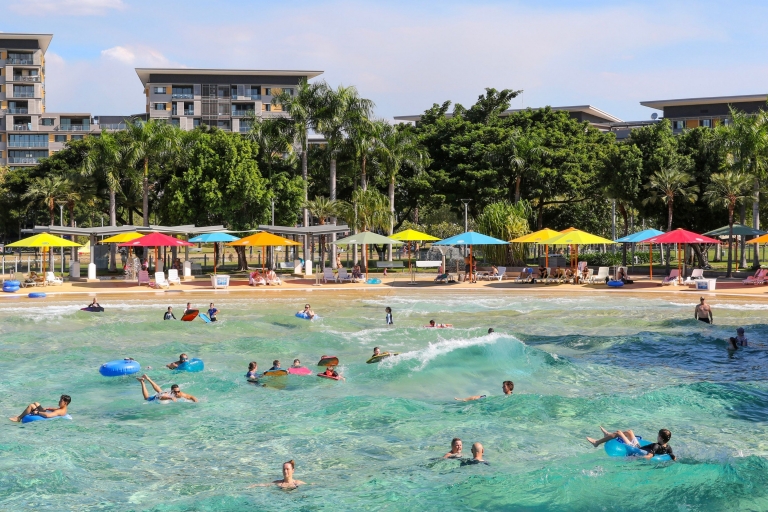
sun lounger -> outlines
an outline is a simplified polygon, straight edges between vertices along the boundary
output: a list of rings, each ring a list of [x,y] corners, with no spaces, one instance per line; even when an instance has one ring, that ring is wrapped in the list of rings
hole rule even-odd
[[[332,268],[324,268],[323,271],[323,283],[327,283],[328,281],[337,282],[337,278],[335,274],[334,273]]]
[[[676,285],[678,284],[679,276],[679,270],[677,269],[672,269],[670,272],[669,276],[665,277],[663,281],[662,280],[662,285]]]
[[[178,269],[170,269],[168,272],[168,276],[167,280],[169,284],[176,284],[180,285],[181,283],[178,273]]]
[[[693,269],[691,275],[687,277],[683,283],[685,285],[695,285],[696,281],[704,278],[704,269]]]
[[[609,267],[598,267],[598,273],[590,278],[589,281],[590,284],[602,284],[606,283],[609,278]]]
[[[490,272],[486,272],[482,274],[478,274],[480,279],[485,279],[489,280],[494,279],[501,281],[506,271],[506,267],[501,266],[497,268],[497,271],[494,275]]]
[[[170,288],[170,283],[166,280],[164,272],[160,271],[161,272],[155,272],[155,277],[154,288]]]
[[[140,270],[138,273],[138,283],[140,287],[142,284],[146,284],[151,286],[151,282],[150,280],[148,271],[144,270]]]
[[[54,273],[49,271],[50,272],[46,272],[45,277],[45,284],[48,285],[63,285],[64,283],[63,279],[61,278],[56,277]]]
[[[353,278],[353,276],[349,274],[345,268],[339,268],[338,271],[338,278],[339,282],[347,281],[352,282],[357,282],[357,279]]]
[[[531,268],[524,268],[520,273],[518,277],[514,279],[515,284],[516,283],[527,283],[531,281],[532,279],[532,272],[533,272]]]
[[[768,269],[758,269],[754,276],[750,276],[746,279],[742,281],[743,284],[748,285],[754,285],[765,284],[766,280],[766,274],[768,274]]]

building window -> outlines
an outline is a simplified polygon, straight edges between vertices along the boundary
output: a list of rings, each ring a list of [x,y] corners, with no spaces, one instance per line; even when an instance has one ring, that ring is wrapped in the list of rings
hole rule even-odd
[[[264,90],[264,94],[268,96],[272,94],[272,88],[265,88]]]
[[[199,118],[194,118],[193,121],[193,127],[199,127],[201,124],[201,119]]]
[[[153,93],[156,94],[166,94],[167,87],[154,87],[153,89]]]
[[[724,126],[730,126],[731,124],[731,120],[728,118],[724,118],[722,121]]]
[[[172,86],[172,98],[177,99],[193,99],[193,90],[192,86]]]
[[[67,141],[66,135],[55,135],[54,137],[54,141],[63,143]]]
[[[180,127],[180,120],[176,118],[177,119],[171,119],[170,125],[177,127]]]
[[[272,105],[270,104],[264,104],[263,102],[262,107],[262,111],[270,112],[271,110]]]
[[[673,130],[681,130],[685,128],[685,122],[681,120],[676,120],[672,122],[672,126]]]
[[[165,103],[155,103],[154,106],[154,110],[159,111],[163,111],[167,110],[167,104]]]
[[[292,88],[283,88],[282,91],[290,96],[293,96],[294,94],[294,89]]]
[[[83,140],[84,136],[82,135],[72,135],[71,138],[71,140]]]
[[[24,148],[29,147],[48,147],[48,135],[42,134],[9,134],[8,139],[8,147],[15,147]]]
[[[712,121],[709,119],[703,119],[702,121],[701,119],[699,125],[700,127],[711,128],[712,124],[711,126]]]
[[[44,126],[53,126],[54,124],[54,119],[52,118],[44,118],[41,120],[41,124]]]
[[[171,111],[171,115],[175,116],[178,115],[177,108],[177,104],[178,103],[174,102],[170,105],[172,105]]]

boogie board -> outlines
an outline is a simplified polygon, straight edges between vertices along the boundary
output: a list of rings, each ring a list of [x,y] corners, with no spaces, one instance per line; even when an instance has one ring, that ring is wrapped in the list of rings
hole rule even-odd
[[[264,372],[263,376],[284,376],[288,375],[288,371],[286,370],[276,370],[272,371],[268,371]]]
[[[206,323],[211,323],[211,321],[207,315],[203,313],[201,313],[197,316],[200,318]]]
[[[339,362],[338,358],[335,356],[324,356],[318,363],[317,365],[321,367],[336,366],[338,366]]]
[[[329,379],[338,381],[342,377],[338,376],[339,377],[329,376],[322,373],[316,375],[319,377],[321,377]]]
[[[82,308],[80,309],[81,311],[92,312],[104,312],[104,308],[99,306],[97,307],[93,307],[89,306],[89,307]]]
[[[370,364],[379,362],[383,359],[388,357],[393,356],[399,355],[399,353],[392,353],[386,352],[384,353],[379,354],[381,355],[371,357],[368,361],[367,359],[367,364]]]
[[[305,367],[290,367],[288,370],[289,374],[298,375],[309,375],[313,372],[311,370]]]
[[[190,310],[185,314],[181,317],[181,321],[191,321],[195,319],[199,314],[199,310],[193,309],[194,310]]]

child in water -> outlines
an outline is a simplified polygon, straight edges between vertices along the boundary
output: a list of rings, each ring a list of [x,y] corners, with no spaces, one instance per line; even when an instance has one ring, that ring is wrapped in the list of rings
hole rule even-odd
[[[390,307],[386,307],[385,311],[386,313],[386,324],[389,325],[393,325],[393,321],[392,310]]]

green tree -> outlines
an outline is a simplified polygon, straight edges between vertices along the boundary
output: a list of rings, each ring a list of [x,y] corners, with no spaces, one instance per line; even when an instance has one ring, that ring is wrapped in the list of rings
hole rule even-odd
[[[532,212],[529,204],[525,201],[520,201],[514,204],[507,201],[488,204],[476,220],[476,227],[482,233],[499,239],[508,241],[526,234],[530,232],[528,220]],[[524,249],[523,244],[510,244],[508,245],[492,245],[483,247],[483,255],[486,260],[507,265],[524,265]]]
[[[675,196],[679,196],[684,201],[695,202],[699,188],[695,185],[689,185],[691,178],[689,174],[672,167],[667,168],[663,168],[653,174],[644,188],[649,191],[650,195],[642,201],[644,204],[653,203],[659,200],[667,206],[668,217],[667,220],[667,232],[672,229]]]
[[[271,181],[273,169],[276,162],[284,158],[285,155],[292,153],[293,149],[289,121],[283,118],[264,118],[252,115],[247,118],[250,127],[245,136],[258,144],[260,158],[267,170],[267,176]]]
[[[549,155],[547,148],[543,146],[541,138],[535,133],[523,133],[515,128],[500,145],[491,149],[489,156],[500,163],[511,171],[515,183],[514,190],[514,203],[519,202],[521,197],[521,182],[524,177],[531,174],[540,157]]]
[[[750,196],[749,191],[754,180],[752,176],[742,172],[729,170],[722,173],[717,173],[712,175],[709,185],[703,195],[705,200],[712,205],[717,205],[726,206],[728,213],[729,237],[728,256],[727,273],[726,277],[730,278],[732,273],[732,251],[734,212],[736,204]]]
[[[625,144],[617,144],[610,149],[604,160],[604,164],[601,174],[601,182],[603,183],[606,196],[616,202],[616,206],[622,218],[623,224],[622,236],[627,236],[629,229],[629,210],[635,207],[640,201],[640,191],[642,183],[642,156],[640,151],[636,146]],[[626,244],[622,244],[622,262],[626,266],[627,252]]]
[[[48,176],[37,178],[31,182],[27,190],[23,195],[21,199],[27,199],[35,203],[41,204],[48,209],[50,221],[49,225],[53,227],[55,219],[55,211],[56,201],[64,198],[64,193],[67,187],[66,181],[61,176]]]
[[[389,227],[391,213],[390,212],[388,198],[377,190],[371,189],[365,190],[359,189],[352,193],[351,202],[341,202],[339,205],[339,214],[352,229],[356,232],[369,230],[367,231],[383,230]],[[367,262],[366,245],[363,249],[364,262]],[[381,255],[381,250],[377,248],[377,250]],[[355,261],[357,261],[357,254],[355,254]]]

